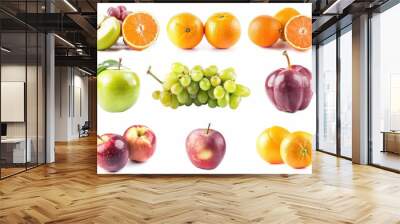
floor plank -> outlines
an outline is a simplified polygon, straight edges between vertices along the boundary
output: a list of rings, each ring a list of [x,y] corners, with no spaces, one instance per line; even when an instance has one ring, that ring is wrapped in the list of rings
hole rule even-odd
[[[321,153],[316,153],[313,165],[313,175],[294,175],[286,176],[272,175],[184,176],[135,176],[131,175],[109,176],[96,176],[96,149],[94,136],[66,144],[57,144],[56,155],[56,163],[40,167],[0,181],[0,223],[400,223],[400,175],[368,166],[353,165],[351,162]]]

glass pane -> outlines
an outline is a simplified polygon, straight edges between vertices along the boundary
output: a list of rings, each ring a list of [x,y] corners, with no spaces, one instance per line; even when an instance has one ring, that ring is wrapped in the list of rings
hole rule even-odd
[[[37,50],[37,40],[38,40],[36,32],[30,32],[26,34],[28,39],[27,44],[28,52],[27,73],[27,79],[26,83],[27,89],[27,96],[26,100],[27,106],[26,108],[27,112],[27,141],[29,145],[30,151],[27,165],[28,168],[33,167],[37,165],[37,149],[38,151],[37,142],[37,133],[38,121],[37,117],[38,113],[37,101],[38,95],[37,89],[38,79],[37,75],[38,71],[37,65],[38,61]]]
[[[2,57],[0,61],[1,69],[1,91],[2,95],[1,99],[2,103],[0,109],[2,113],[1,121],[2,123],[2,141],[0,145],[0,168],[2,178],[35,166],[45,161],[45,78],[44,70],[45,60],[45,35],[38,32],[21,21],[26,20],[29,13],[43,13],[45,9],[45,0],[33,1],[18,0],[14,1],[0,1],[0,7],[10,14],[6,14],[0,11],[0,43],[2,48],[1,53]],[[37,16],[31,16],[30,19],[37,19]]]
[[[400,33],[391,27],[396,26],[400,19],[400,5],[397,5],[392,8],[380,14],[374,15],[372,21],[372,78],[371,82],[372,92],[372,100],[371,105],[372,111],[371,115],[372,127],[372,163],[393,169],[400,170],[400,107],[399,103],[400,89],[400,68],[398,65],[398,52],[400,52],[400,45],[396,44],[400,38]]]
[[[333,40],[325,44],[320,46],[318,50],[319,69],[318,90],[319,101],[318,103],[319,115],[319,119],[318,123],[319,129],[318,137],[319,149],[325,151],[332,153],[336,153],[336,39],[334,38]]]
[[[40,33],[39,32],[38,39],[39,37],[38,44],[38,79],[37,77],[38,85],[38,141],[38,164],[42,164],[45,163],[45,126],[45,62],[46,58],[45,49],[45,35]]]
[[[7,50],[1,50],[1,120],[3,132],[1,142],[1,168],[2,178],[25,170],[26,162],[30,160],[30,140],[27,145],[26,136],[25,103],[26,89],[26,32],[2,32],[1,37],[1,46]]]
[[[38,64],[39,60],[38,55],[38,34],[35,30],[27,29],[27,78],[26,82],[27,88],[27,97],[26,101],[27,107],[26,106],[27,114],[27,141],[29,145],[27,149],[30,150],[30,158],[28,159],[27,166],[29,168],[37,166],[38,162]],[[27,2],[26,12],[31,14],[39,12],[39,6],[37,1],[33,1],[31,2]],[[29,19],[32,20],[38,20],[37,15]],[[30,21],[33,23],[37,23],[37,21]]]
[[[316,68],[317,70],[317,54],[316,45],[313,45],[312,48],[312,74],[314,75],[313,78],[312,87],[315,93],[313,94],[316,94],[317,88],[316,89],[317,80],[315,76],[317,73]],[[317,141],[317,135],[314,135],[313,140],[313,150],[316,150],[316,146],[315,145]]]
[[[340,66],[341,70],[340,85],[340,108],[341,130],[341,155],[351,158],[352,156],[352,32],[351,30],[341,35],[340,40]]]

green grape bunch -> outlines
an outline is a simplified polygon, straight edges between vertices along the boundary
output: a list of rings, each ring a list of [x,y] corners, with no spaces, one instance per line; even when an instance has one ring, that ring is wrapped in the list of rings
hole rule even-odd
[[[232,109],[237,109],[242,99],[249,96],[251,93],[249,88],[236,82],[237,75],[232,67],[219,71],[216,65],[212,65],[204,69],[199,64],[190,69],[181,63],[172,63],[171,70],[165,77],[164,81],[161,80],[151,72],[151,66],[148,70],[147,73],[161,84],[162,88],[161,90],[155,90],[152,94],[153,99],[160,101],[162,105],[175,109],[181,106],[190,106],[193,104],[197,106],[206,105],[211,108],[219,107],[223,108],[228,106]]]

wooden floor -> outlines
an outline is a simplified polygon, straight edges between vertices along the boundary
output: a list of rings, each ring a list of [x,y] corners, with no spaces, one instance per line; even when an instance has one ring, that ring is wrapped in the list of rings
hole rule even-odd
[[[400,175],[371,167],[353,165],[348,161],[317,152],[314,162],[314,174],[306,176],[302,175],[284,176],[269,175],[247,176],[128,176],[96,176],[96,153],[95,138],[87,138],[81,141],[63,145],[57,145],[56,164],[40,167],[0,181],[0,223],[160,223],[176,224],[181,223],[211,223],[215,224],[236,223],[394,223],[400,223]]]
[[[26,170],[25,167],[21,168],[17,167],[19,168],[1,168],[1,176],[2,178],[5,177],[21,172],[25,171]]]
[[[373,159],[374,164],[380,165],[382,166],[391,168],[396,170],[400,170],[400,154],[397,154],[389,152],[382,152],[378,150],[374,150]]]
[[[25,171],[27,169],[31,169],[36,167],[38,165],[36,164],[30,163],[32,164],[27,163],[27,167],[25,167],[25,164],[18,164],[18,167],[13,167],[1,168],[1,178],[3,178]]]

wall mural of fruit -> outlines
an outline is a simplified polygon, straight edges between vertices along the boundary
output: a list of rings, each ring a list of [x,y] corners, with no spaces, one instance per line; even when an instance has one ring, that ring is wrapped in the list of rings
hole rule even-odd
[[[299,51],[304,51],[310,49],[312,45],[312,22],[310,17],[302,15],[295,9],[288,7],[289,8],[284,8],[277,12],[273,17],[268,15],[260,15],[253,19],[249,24],[248,33],[250,40],[255,44],[261,47],[271,47],[281,39],[282,41],[286,41],[288,45]]]
[[[154,132],[149,128],[143,125],[134,125],[125,130],[123,137],[127,142],[129,146],[130,154],[129,159],[135,162],[145,162],[154,154],[156,147],[156,136]]]
[[[194,49],[201,41],[204,34],[207,40],[214,48],[225,49],[232,47],[239,39],[241,35],[241,28],[239,20],[231,12],[221,12],[211,15],[207,20],[204,26],[200,19],[192,13],[184,12],[176,15],[171,18],[167,25],[167,33],[170,40],[178,47],[184,49]],[[148,48],[157,40],[159,32],[159,28],[157,20],[150,14],[146,12],[128,12],[125,6],[121,5],[116,7],[111,7],[107,10],[108,16],[99,17],[98,28],[98,50],[106,50],[116,43],[120,34],[122,34],[125,44],[135,50],[142,50]],[[310,17],[302,15],[295,9],[289,7],[279,10],[273,17],[268,15],[261,15],[254,18],[248,26],[248,36],[253,43],[261,47],[271,47],[280,39],[286,42],[295,49],[302,51],[310,49],[312,44],[312,22]],[[117,26],[118,21],[122,24],[122,28]]]
[[[284,33],[284,28],[285,28],[287,23],[291,18],[295,16],[300,15],[300,14],[296,9],[288,7],[289,8],[284,8],[277,12],[274,16],[274,18],[278,20],[281,24],[282,25],[281,38],[283,40],[285,40]]]
[[[97,142],[97,165],[99,174],[263,174],[311,174],[313,142],[311,133],[315,130],[314,117],[312,75],[309,69],[303,66],[311,62],[312,29],[311,6],[303,4],[239,4],[229,4],[195,3],[185,4],[185,8],[170,4],[158,5],[137,3],[98,4],[97,37],[98,63],[97,70],[98,125],[99,136]],[[219,128],[210,128],[207,122],[215,123]],[[280,125],[264,127],[272,122]],[[248,32],[243,40],[242,29]],[[286,60],[287,66],[278,66]],[[125,67],[129,63],[135,67]]]
[[[100,105],[105,111],[110,112],[122,112],[127,110],[133,106],[136,102],[138,98],[139,94],[140,86],[140,82],[139,78],[136,73],[127,68],[121,67],[121,60],[118,61],[108,60],[101,64],[100,63],[98,70],[102,71],[97,74],[97,88],[98,100]]]
[[[167,31],[169,39],[178,47],[184,49],[191,49],[197,46],[201,41],[205,33],[206,39],[213,47],[221,49],[226,49],[231,47],[239,40],[241,32],[240,24],[237,18],[232,14],[228,12],[221,12],[213,14],[209,17],[204,26],[199,18],[190,13],[180,13],[171,18],[167,26]]]
[[[312,78],[311,72],[306,68],[300,65],[292,65],[290,61],[289,57],[286,51],[284,51],[283,54],[286,58],[288,63],[288,68],[281,68],[274,71],[266,78],[265,85],[266,92],[270,100],[277,109],[281,111],[293,113],[297,111],[306,109],[310,103],[313,95],[312,86],[311,82]]]
[[[281,156],[284,162],[291,167],[296,169],[300,169],[308,167],[312,162],[312,135],[306,132],[301,131],[297,131],[289,134],[282,140],[281,145]]]
[[[102,17],[100,21],[97,28],[97,50],[105,50],[109,48],[116,43],[121,33],[121,26],[119,21],[114,17]]]
[[[107,16],[103,15],[99,16],[97,24],[97,50],[107,50],[117,43],[118,39],[122,35],[125,45],[134,50],[143,50],[149,47],[157,40],[159,32],[159,28],[157,20],[150,14],[146,12],[134,12],[128,11],[124,5],[120,5],[116,7],[109,7],[107,11]]]
[[[253,19],[250,24],[248,30],[249,37],[253,43],[261,47],[270,47],[280,38],[283,28],[282,24],[276,19],[273,17],[266,15],[262,15]]]
[[[122,33],[125,43],[131,48],[135,50],[143,50],[147,48],[153,44],[157,40],[159,32],[159,28],[158,23],[154,17],[150,14],[145,12],[135,12],[128,14],[124,20],[122,26]]]
[[[296,169],[300,169],[308,167],[312,162],[312,135],[306,132],[302,131],[298,131],[291,133],[286,129],[282,127],[278,126],[273,126],[266,129],[258,136],[256,145],[257,151],[259,155],[262,159],[270,164],[285,164],[291,167]]]
[[[115,134],[105,134],[98,136],[97,143],[97,165],[102,168],[110,172],[115,172],[123,168],[127,164],[129,156],[129,145],[122,136]]]
[[[97,50],[105,50],[111,48],[118,40],[122,33],[121,29],[121,25],[126,16],[131,12],[127,11],[125,6],[120,5],[120,6],[108,8],[107,12],[107,16],[103,15],[99,16],[97,24]]]
[[[219,107],[223,108],[228,106],[232,109],[237,109],[243,97],[248,97],[250,94],[250,89],[243,85],[236,82],[236,74],[234,68],[228,68],[219,72],[217,66],[212,65],[204,69],[198,65],[193,67],[191,70],[186,66],[180,63],[174,63],[171,68],[171,72],[166,76],[165,81],[161,81],[157,76],[152,73],[150,67],[147,73],[160,83],[164,89],[160,91],[158,90],[154,91],[152,95],[155,100],[159,100],[164,106],[173,108],[174,109],[184,105],[188,106],[195,104],[196,106],[207,105],[211,108]]]
[[[192,164],[198,168],[208,170],[214,169],[220,164],[224,157],[226,149],[226,143],[224,138],[222,134],[216,130],[210,129],[210,124],[206,129],[202,128],[193,130],[187,137],[186,142],[186,148],[187,154]]]
[[[293,17],[287,22],[284,30],[285,40],[294,48],[302,51],[310,49],[312,45],[312,21],[310,17],[302,15],[298,15],[298,16]]]
[[[176,15],[170,19],[167,26],[167,30],[168,36],[172,43],[173,43],[178,47],[184,49],[191,49],[197,46],[201,41],[203,37],[204,33],[204,28],[203,24],[199,18],[194,15],[190,13],[181,13]]]
[[[126,7],[123,5],[118,5],[120,6],[112,7],[108,8],[107,12],[108,16],[110,16],[114,17],[120,21],[123,22],[127,15],[131,13],[130,11],[127,11]]]
[[[265,130],[258,136],[256,145],[258,154],[262,159],[271,164],[282,164],[283,162],[280,151],[280,144],[281,142],[290,132],[286,129],[282,127],[277,126],[273,126]]]
[[[153,155],[156,148],[156,135],[151,129],[144,125],[133,125],[127,128],[122,136],[118,134],[108,133],[97,137],[97,165],[105,170],[109,172],[117,172],[127,165],[129,160],[136,163],[146,163]]]
[[[239,21],[234,15],[228,12],[219,12],[221,13],[216,13],[210,16],[207,21],[205,25],[205,32],[206,38],[210,44],[216,48],[222,49],[226,49],[232,47],[239,40],[241,33],[241,29]]]

